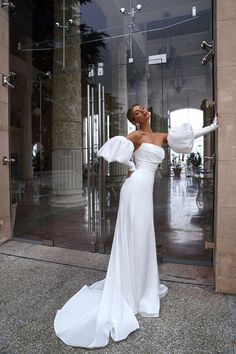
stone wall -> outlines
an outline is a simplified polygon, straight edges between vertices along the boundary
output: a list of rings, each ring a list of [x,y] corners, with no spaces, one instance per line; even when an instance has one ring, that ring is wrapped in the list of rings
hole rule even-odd
[[[222,115],[222,124],[218,132],[216,176],[217,183],[216,188],[216,213],[215,234],[216,238],[215,267],[216,291],[226,293],[236,293],[236,52],[235,39],[236,17],[236,0],[215,0],[216,9],[216,92],[217,109]]]
[[[9,165],[3,166],[2,161],[2,157],[5,156],[9,157],[9,134],[8,111],[8,88],[1,85],[2,77],[0,78],[0,145],[0,243],[10,238],[11,234],[10,221],[10,209],[9,186]],[[1,77],[2,73],[7,74],[9,73],[9,32],[8,11],[0,7],[0,71]]]

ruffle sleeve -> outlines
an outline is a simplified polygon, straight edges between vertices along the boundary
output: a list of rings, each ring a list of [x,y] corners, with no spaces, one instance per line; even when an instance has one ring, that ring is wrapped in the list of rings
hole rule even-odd
[[[134,162],[130,160],[132,157],[134,149],[134,146],[132,142],[126,138],[122,136],[114,136],[105,143],[100,149],[97,154],[98,157],[103,157],[106,161],[111,162],[118,161],[116,162],[122,163],[128,166],[130,171],[134,171],[135,170],[135,166]]]
[[[167,138],[169,146],[171,147],[171,149],[178,153],[190,153],[193,147],[194,137],[194,133],[191,124],[187,123],[184,123],[178,127],[174,127],[169,129]]]

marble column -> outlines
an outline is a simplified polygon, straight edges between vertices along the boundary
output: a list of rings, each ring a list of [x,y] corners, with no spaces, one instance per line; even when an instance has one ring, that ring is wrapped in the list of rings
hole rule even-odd
[[[127,51],[128,43],[127,38],[122,38],[117,45],[117,42],[113,43],[111,47],[112,65],[112,98],[113,96],[111,111],[113,112],[110,121],[111,126],[110,129],[111,136],[119,135],[126,136],[127,134],[127,124],[128,124],[126,116],[127,108],[127,98],[128,94],[127,89],[127,72],[126,65],[117,65],[126,63],[127,59],[126,55]],[[113,163],[110,170],[112,176],[118,176],[127,174],[127,168],[124,164]]]
[[[82,176],[82,140],[81,77],[81,67],[79,25],[79,3],[74,7],[66,8],[66,22],[71,18],[74,20],[74,25],[68,33],[72,41],[66,42],[65,57],[65,70],[63,70],[63,48],[59,48],[54,50],[53,67],[53,110],[52,129],[53,133],[52,160],[52,168],[53,172],[52,179],[52,184],[51,205],[55,207],[70,208],[84,206],[86,203],[83,193]],[[55,1],[55,20],[62,23],[62,14],[63,10],[60,2]],[[55,30],[55,38],[61,42],[63,47],[62,38],[63,32],[60,27]]]
[[[137,81],[136,86],[136,103],[140,103],[138,104],[145,106],[143,107],[148,107],[148,83],[146,75],[145,74]]]
[[[152,108],[152,117],[151,124],[153,131],[158,132],[168,132],[168,119],[165,115],[163,107],[164,103],[164,99],[161,92],[168,89],[161,86],[165,84],[163,83],[162,76],[163,64],[155,64],[149,66],[150,74],[149,84],[150,100],[150,105]],[[163,176],[170,176],[170,167],[169,162],[170,158],[170,149],[165,145],[165,153],[166,157],[162,163],[162,170],[161,172]]]

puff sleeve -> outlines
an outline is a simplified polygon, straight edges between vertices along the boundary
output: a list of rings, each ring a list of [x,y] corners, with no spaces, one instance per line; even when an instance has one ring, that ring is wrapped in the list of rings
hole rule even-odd
[[[171,149],[178,153],[190,153],[193,147],[194,135],[193,130],[191,124],[187,123],[184,123],[178,127],[174,127],[169,129],[167,138],[169,146],[171,147]]]
[[[169,146],[176,152],[179,153],[190,153],[193,147],[194,138],[195,139],[212,132],[217,129],[219,125],[215,122],[217,121],[215,119],[214,122],[209,126],[205,127],[195,130],[193,130],[191,124],[187,123],[185,123],[177,127],[172,128],[169,130],[167,138]]]
[[[134,162],[130,160],[132,157],[134,149],[134,146],[132,142],[126,138],[122,136],[114,136],[105,143],[100,149],[97,154],[98,157],[103,157],[106,161],[111,162],[112,162],[116,161],[124,164],[128,166],[130,171],[134,171],[135,170],[135,166]]]

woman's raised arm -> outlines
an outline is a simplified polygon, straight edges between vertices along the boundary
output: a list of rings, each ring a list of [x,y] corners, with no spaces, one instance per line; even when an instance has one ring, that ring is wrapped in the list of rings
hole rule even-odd
[[[216,113],[212,124],[209,126],[195,130],[193,130],[191,124],[187,123],[182,124],[181,126],[177,127],[170,128],[166,139],[167,139],[169,145],[175,152],[180,153],[190,153],[193,147],[193,141],[199,137],[207,134],[212,132],[218,128],[221,122],[221,118],[220,114]]]
[[[220,126],[221,120],[221,115],[218,113],[217,112],[214,118],[213,123],[209,126],[205,127],[195,130],[193,130],[194,138],[195,139],[197,139],[199,137],[207,134],[214,131],[215,130]]]

